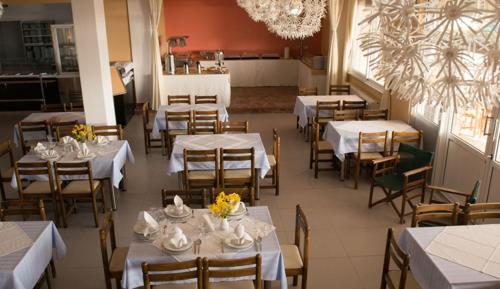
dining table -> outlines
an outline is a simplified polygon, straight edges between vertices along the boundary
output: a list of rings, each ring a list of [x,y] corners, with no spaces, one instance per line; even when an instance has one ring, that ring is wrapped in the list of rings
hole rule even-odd
[[[500,288],[500,266],[499,262],[500,234],[500,224],[491,224],[489,225],[480,225],[437,227],[429,227],[407,228],[402,232],[398,242],[400,246],[410,257],[410,269],[415,279],[422,289],[492,289]]]
[[[84,112],[36,112],[28,115],[28,116],[21,120],[21,122],[36,122],[45,121],[49,123],[58,122],[67,122],[76,121],[81,124],[85,124],[86,121]],[[46,138],[48,136],[43,132],[25,132],[24,137],[25,141],[34,140],[38,140]],[[16,146],[19,146],[20,142],[20,133],[19,126],[16,124],[14,127],[13,137],[13,141]]]
[[[340,178],[344,181],[345,161],[346,155],[350,153],[358,152],[359,134],[360,132],[371,133],[388,131],[388,143],[390,143],[390,138],[393,131],[402,132],[417,132],[417,130],[410,125],[402,121],[396,120],[358,120],[354,121],[329,121],[324,131],[323,138],[326,141],[332,146],[336,156],[341,163],[341,169]],[[366,144],[362,147],[364,152],[378,152],[383,151],[384,148],[378,144],[372,144]],[[399,146],[395,146],[394,150],[397,150]]]
[[[163,208],[151,208],[147,212],[157,220],[161,228],[160,232],[147,237],[134,232],[127,255],[122,278],[122,287],[128,289],[136,288],[143,286],[143,274],[141,268],[142,262],[155,263],[168,263],[185,261],[194,259],[198,257],[204,258],[217,259],[246,258],[260,254],[262,258],[262,280],[267,281],[279,280],[281,284],[281,289],[287,289],[287,283],[283,256],[268,207],[263,206],[246,207],[247,213],[240,217],[229,219],[229,230],[225,231],[218,226],[216,217],[212,216],[208,209],[192,209],[192,215],[180,220],[168,217]],[[194,247],[181,252],[172,252],[164,248],[164,242],[170,240],[169,232],[175,231],[176,227],[180,228],[189,240],[201,241],[198,250]],[[234,229],[238,224],[242,224],[248,234],[252,237],[253,243],[247,249],[236,249],[223,243],[231,236]],[[209,217],[213,222],[214,231],[210,230],[204,219]],[[226,278],[218,281],[228,281]],[[141,213],[137,219],[141,219]]]
[[[166,130],[166,125],[165,112],[196,111],[205,111],[218,110],[219,116],[219,121],[227,121],[229,117],[225,104],[219,103],[217,104],[186,104],[164,105],[160,106],[157,110],[153,124],[152,133],[153,137],[159,138],[162,130]],[[187,122],[176,121],[172,121],[168,123],[170,129],[187,129]]]
[[[122,170],[127,162],[134,163],[135,159],[130,146],[127,140],[111,140],[105,144],[100,144],[88,143],[87,146],[90,152],[96,156],[89,158],[78,158],[78,150],[68,150],[68,146],[57,143],[43,142],[42,144],[49,149],[54,149],[57,153],[58,157],[49,161],[56,162],[65,162],[63,163],[74,162],[91,161],[93,176],[96,179],[107,180],[109,184],[110,197],[113,210],[117,210],[115,192],[114,188],[118,188],[124,176]],[[31,151],[22,157],[18,162],[37,162],[46,161],[38,153]],[[43,175],[37,176],[21,176],[25,179],[35,181],[47,181],[49,176]],[[63,176],[63,180],[81,179],[81,176]],[[17,183],[15,173],[10,184],[13,188],[17,188]]]
[[[0,222],[0,289],[30,289],[34,287],[46,269],[53,257],[53,251],[58,260],[62,260],[65,256],[66,252],[66,246],[57,229],[52,221],[25,221],[23,222]],[[46,277],[50,277],[46,272]]]

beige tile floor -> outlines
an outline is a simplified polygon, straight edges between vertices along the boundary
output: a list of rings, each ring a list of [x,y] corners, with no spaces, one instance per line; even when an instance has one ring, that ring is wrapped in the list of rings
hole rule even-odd
[[[379,288],[385,238],[388,227],[395,227],[400,231],[404,226],[398,225],[398,220],[390,207],[386,205],[381,205],[371,209],[367,208],[369,187],[367,180],[363,181],[358,190],[354,190],[352,181],[339,182],[338,172],[320,172],[319,178],[315,179],[312,171],[308,169],[309,146],[295,128],[295,117],[290,114],[276,114],[232,114],[231,119],[249,120],[251,132],[260,132],[267,148],[271,148],[273,126],[277,128],[282,138],[282,147],[281,194],[277,198],[272,192],[264,190],[258,204],[269,206],[281,243],[293,242],[294,208],[296,204],[302,204],[312,228],[312,251],[311,255],[308,288],[313,289],[333,288],[344,289],[366,289]],[[116,212],[118,244],[124,246],[131,240],[131,228],[139,211],[161,204],[160,188],[177,188],[177,178],[165,175],[167,160],[158,150],[146,156],[144,152],[141,119],[136,115],[126,129],[126,136],[135,154],[136,163],[127,165],[128,190],[117,194],[118,211]],[[57,288],[85,289],[104,288],[102,266],[97,229],[91,227],[92,219],[89,207],[82,207],[78,214],[73,216],[69,222],[69,227],[60,231],[68,247],[67,257],[61,262],[57,262],[58,275],[55,281]],[[0,140],[12,137],[12,125],[28,113],[12,113],[0,112]]]

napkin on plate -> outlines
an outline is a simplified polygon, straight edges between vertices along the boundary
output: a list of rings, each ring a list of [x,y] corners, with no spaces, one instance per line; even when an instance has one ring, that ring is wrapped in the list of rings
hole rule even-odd
[[[51,149],[52,150],[46,150],[41,153],[41,158],[46,159],[54,159],[60,156],[58,154],[55,150]]]
[[[37,144],[33,150],[34,150],[34,152],[42,154],[40,153],[42,153],[48,149],[40,142],[38,143]]]
[[[237,203],[234,207],[231,212],[232,214],[238,211],[240,208],[241,206],[244,210],[246,208],[244,203],[240,201],[240,202]]]
[[[208,214],[204,214],[203,216],[203,220],[206,224],[208,227],[210,231],[211,232],[215,231],[215,227]]]
[[[176,226],[174,230],[175,231],[174,236],[169,240],[170,244],[174,246],[176,248],[180,248],[184,246],[188,243],[185,235],[183,232],[180,228]]]
[[[97,135],[96,142],[97,144],[102,145],[108,144],[110,142],[108,138],[105,136],[103,136],[99,135],[98,137]]]
[[[81,149],[78,153],[78,158],[86,158],[93,157],[94,155],[94,154],[90,152],[90,151],[85,143],[83,143]]]
[[[239,224],[235,227],[233,237],[236,242],[238,245],[242,245],[245,241],[245,240],[252,241],[252,237],[247,233],[246,233],[244,225],[240,224]]]
[[[180,215],[184,212],[184,206],[182,198],[177,195],[176,194],[173,201],[175,206],[176,212],[179,216]]]
[[[160,226],[159,224],[148,212],[144,211],[143,214],[143,220],[141,220],[143,223],[144,227],[143,234],[145,237],[149,235],[154,232],[158,231],[158,230]]]
[[[74,149],[78,151],[80,150],[80,146],[77,140],[76,139],[72,139],[71,141],[70,139],[70,144],[72,145]]]
[[[60,141],[61,144],[69,144],[76,140],[70,136],[65,136],[61,138]]]

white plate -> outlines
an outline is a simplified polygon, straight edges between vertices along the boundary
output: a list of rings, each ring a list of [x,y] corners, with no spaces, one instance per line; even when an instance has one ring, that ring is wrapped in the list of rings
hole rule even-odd
[[[86,157],[82,157],[77,154],[76,158],[80,160],[91,160],[95,158],[97,156],[93,153],[90,154],[90,155]]]
[[[165,240],[162,244],[163,248],[169,252],[179,253],[184,252],[188,250],[192,247],[193,243],[193,241],[189,238],[187,236],[187,244],[179,248],[174,247],[170,242],[170,239]]]
[[[240,245],[235,242],[236,241],[234,238],[230,237],[226,239],[224,241],[226,245],[232,248],[241,250],[244,249],[250,248],[254,243],[254,241],[252,240],[247,240],[245,239],[244,243]]]
[[[165,214],[169,217],[174,218],[185,218],[191,216],[192,213],[190,208],[188,206],[184,205],[184,209],[182,213],[180,214],[177,213],[176,208],[174,205],[168,205],[164,210]]]
[[[140,223],[136,223],[133,227],[133,230],[135,233],[143,236],[144,235],[144,231],[146,227],[144,224]],[[159,227],[155,230],[150,232],[149,235],[155,234],[155,233],[159,232],[160,228]]]
[[[59,158],[60,156],[58,155],[56,156],[49,157],[45,156],[41,156],[39,157],[43,160],[55,160]]]
[[[247,210],[246,211],[246,206],[240,204],[238,210],[237,210],[234,212],[229,214],[229,216],[239,216],[245,214]]]

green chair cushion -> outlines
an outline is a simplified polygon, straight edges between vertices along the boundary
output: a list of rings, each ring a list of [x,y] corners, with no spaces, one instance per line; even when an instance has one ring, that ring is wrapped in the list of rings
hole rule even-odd
[[[393,174],[389,175],[385,175],[377,177],[374,178],[376,184],[386,189],[393,191],[399,191],[403,189],[404,178],[402,175],[398,174]]]

